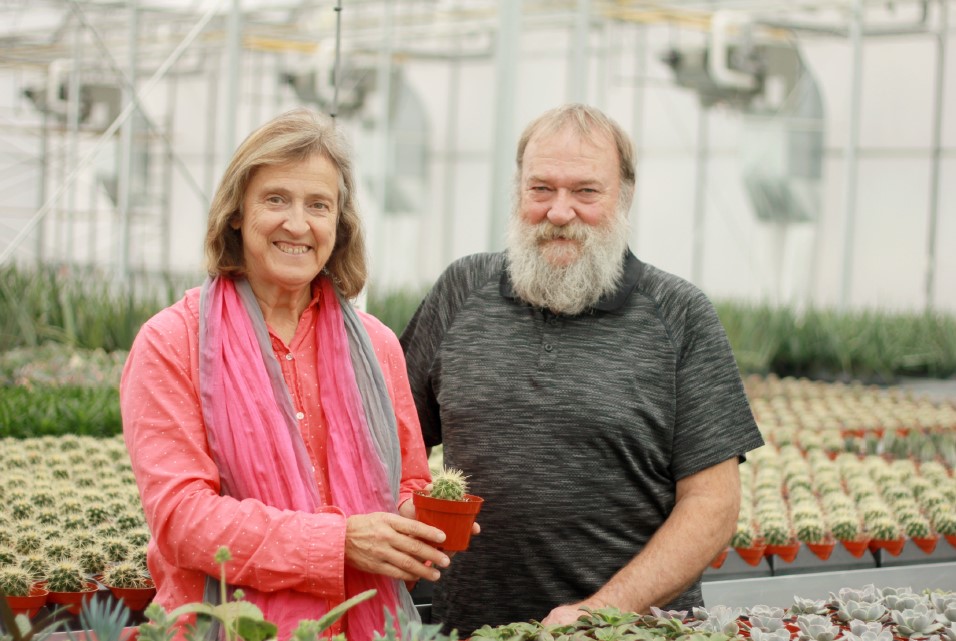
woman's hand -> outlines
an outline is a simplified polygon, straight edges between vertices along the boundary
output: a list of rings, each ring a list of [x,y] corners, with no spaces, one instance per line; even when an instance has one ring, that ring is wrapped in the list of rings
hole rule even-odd
[[[437,567],[445,568],[450,564],[450,557],[435,547],[444,541],[446,535],[438,529],[396,514],[380,512],[354,515],[347,517],[345,549],[346,563],[361,570],[407,581],[415,581],[422,578],[432,581],[438,580],[440,573]]]

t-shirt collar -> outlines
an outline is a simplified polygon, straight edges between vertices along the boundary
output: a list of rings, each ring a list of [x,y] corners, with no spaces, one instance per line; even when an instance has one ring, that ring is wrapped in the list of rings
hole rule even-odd
[[[637,284],[642,270],[642,264],[628,247],[623,259],[624,268],[620,285],[615,291],[602,297],[589,309],[604,311],[614,311],[622,307]],[[501,296],[514,300],[519,300],[513,286],[506,260],[505,267],[502,272],[499,289]]]

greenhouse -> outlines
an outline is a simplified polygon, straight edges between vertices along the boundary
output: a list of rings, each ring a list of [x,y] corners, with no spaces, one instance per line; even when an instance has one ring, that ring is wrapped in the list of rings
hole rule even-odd
[[[0,391],[0,640],[174,638],[454,641],[455,637],[508,641],[736,641],[956,641],[956,18],[949,0],[0,0]],[[424,506],[468,514],[459,535]],[[434,497],[450,477],[453,498]]]

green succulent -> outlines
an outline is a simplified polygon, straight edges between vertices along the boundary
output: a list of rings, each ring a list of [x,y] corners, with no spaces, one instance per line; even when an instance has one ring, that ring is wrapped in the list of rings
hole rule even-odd
[[[50,563],[45,554],[41,552],[35,551],[19,557],[19,566],[26,571],[33,577],[38,579],[47,577],[49,573]]]

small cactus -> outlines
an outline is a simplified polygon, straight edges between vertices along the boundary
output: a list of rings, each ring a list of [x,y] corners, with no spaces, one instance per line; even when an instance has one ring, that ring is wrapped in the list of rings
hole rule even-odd
[[[108,566],[103,572],[102,583],[108,586],[123,588],[142,588],[151,586],[152,582],[147,573],[143,571],[141,567],[132,562],[126,561]]]
[[[73,561],[61,561],[51,565],[48,576],[47,587],[51,592],[78,592],[83,591],[87,582],[84,577],[82,570],[79,564]]]
[[[462,501],[468,489],[467,478],[461,470],[450,468],[442,468],[433,478],[430,496],[441,499],[457,501]]]
[[[0,589],[8,596],[28,596],[35,582],[28,572],[19,567],[9,566],[0,568]]]

